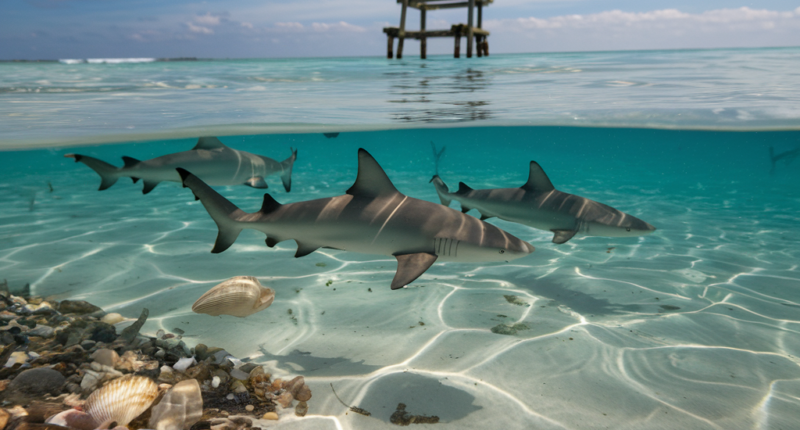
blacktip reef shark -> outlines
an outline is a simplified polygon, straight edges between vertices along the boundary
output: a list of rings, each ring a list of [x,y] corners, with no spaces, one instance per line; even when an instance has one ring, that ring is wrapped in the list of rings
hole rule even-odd
[[[533,246],[492,225],[437,204],[409,197],[399,192],[378,163],[365,149],[359,149],[357,178],[353,186],[344,195],[282,205],[265,193],[261,211],[246,213],[227,200],[186,169],[177,168],[185,187],[190,188],[217,224],[219,231],[212,253],[219,253],[229,248],[243,229],[254,229],[267,234],[266,245],[272,247],[285,240],[295,240],[298,246],[295,257],[305,256],[322,247],[362,253],[395,256],[398,262],[398,268],[391,285],[392,290],[401,288],[415,280],[436,261],[473,262],[507,261],[525,256],[534,251]]]
[[[773,147],[769,147],[769,154],[771,163],[771,167],[770,174],[774,175],[777,161],[784,161],[788,165],[796,158],[800,155],[800,148],[794,148],[796,149],[786,151],[776,155]]]
[[[516,188],[490,189],[475,190],[461,182],[456,193],[450,193],[447,186],[437,174],[432,180],[443,206],[449,206],[452,200],[458,201],[464,213],[476,208],[481,214],[481,220],[494,217],[554,233],[553,242],[557,244],[565,243],[578,233],[591,236],[628,237],[645,235],[653,232],[655,227],[635,217],[604,204],[579,196],[556,190],[544,171],[535,161],[531,161],[529,179],[522,187]]]
[[[217,186],[234,185],[243,185],[264,189],[269,187],[263,178],[273,174],[280,174],[286,192],[291,191],[291,173],[297,154],[297,150],[292,150],[292,155],[281,163],[271,158],[233,149],[225,145],[215,137],[201,137],[191,150],[166,155],[143,161],[123,156],[124,166],[119,168],[96,158],[77,154],[66,154],[65,157],[73,158],[78,162],[82,162],[97,172],[101,177],[100,191],[110,187],[121,177],[131,177],[135,184],[140,178],[143,182],[143,194],[147,194],[155,188],[157,184],[163,181],[181,182],[181,179],[175,169],[179,167],[189,169],[209,184]]]

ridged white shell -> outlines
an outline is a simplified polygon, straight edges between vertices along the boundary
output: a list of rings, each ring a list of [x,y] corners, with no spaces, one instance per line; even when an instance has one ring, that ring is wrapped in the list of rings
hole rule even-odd
[[[148,409],[158,395],[158,385],[149,378],[138,376],[126,376],[112,381],[92,393],[85,402],[84,409],[98,423],[103,423],[111,420],[117,422],[117,426],[125,426]]]
[[[255,277],[245,276],[237,276],[220,283],[201,296],[194,304],[192,308],[193,312],[215,316],[222,315],[229,315],[239,317],[245,317],[265,309],[272,304],[275,294],[274,290],[262,286]]]

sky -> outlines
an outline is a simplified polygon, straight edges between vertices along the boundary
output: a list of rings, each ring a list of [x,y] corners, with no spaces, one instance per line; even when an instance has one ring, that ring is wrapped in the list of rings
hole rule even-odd
[[[382,27],[399,25],[400,5],[393,0],[212,0],[200,2],[176,0],[0,0],[0,60],[31,59],[175,57],[230,58],[373,56],[386,55],[386,40]],[[713,0],[497,0],[484,9],[484,28],[492,32],[489,40],[491,53],[740,47],[800,46],[800,1],[778,0],[741,1]],[[444,29],[455,23],[466,22],[466,8],[428,12],[427,29]],[[433,39],[428,42],[428,54],[453,54],[452,39]],[[419,11],[410,9],[407,28],[419,29]],[[419,54],[419,42],[409,41],[404,52],[407,56]]]

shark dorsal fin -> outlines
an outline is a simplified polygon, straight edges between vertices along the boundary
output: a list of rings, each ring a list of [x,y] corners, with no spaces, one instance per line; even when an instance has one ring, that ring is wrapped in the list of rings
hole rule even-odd
[[[456,193],[457,194],[465,194],[474,190],[463,182],[459,182],[459,187]]]
[[[191,149],[196,150],[204,149],[202,150],[210,150],[227,147],[216,137],[200,137],[196,145]]]
[[[382,195],[393,194],[398,192],[384,171],[374,158],[364,149],[360,148],[358,152],[358,171],[356,180],[353,186],[347,190],[347,194],[355,196],[363,196],[376,197]]]
[[[282,205],[278,202],[269,194],[265,192],[262,205],[260,212],[264,214],[268,214],[280,208]]]
[[[529,179],[521,188],[527,191],[546,192],[551,191],[555,189],[553,185],[539,164],[531,160],[530,167]]]
[[[122,156],[122,157],[124,164],[123,168],[130,168],[140,163],[140,160],[135,159],[135,158],[124,156]]]

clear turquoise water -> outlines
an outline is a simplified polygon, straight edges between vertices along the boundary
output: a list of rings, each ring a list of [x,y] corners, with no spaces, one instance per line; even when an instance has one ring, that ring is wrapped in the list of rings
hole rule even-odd
[[[0,154],[0,272],[14,289],[29,281],[35,294],[85,299],[131,318],[150,308],[146,332],[182,328],[188,342],[223,346],[237,356],[267,364],[277,376],[303,374],[314,392],[307,418],[283,417],[278,426],[288,428],[394,428],[387,420],[400,401],[414,414],[440,415],[444,428],[597,428],[790,429],[800,420],[800,173],[797,160],[781,160],[772,173],[768,147],[779,153],[800,147],[796,102],[798,49],[497,56],[486,59],[389,62],[381,59],[256,61],[126,65],[0,64],[5,92],[0,93],[4,147],[18,149]],[[143,159],[188,149],[207,130],[227,130],[220,139],[231,147],[281,159],[298,147],[292,193],[284,193],[276,177],[267,178],[271,193],[281,204],[342,194],[355,179],[356,149],[363,146],[375,156],[402,193],[436,203],[430,142],[448,146],[439,173],[452,188],[461,180],[476,188],[519,186],[526,180],[528,161],[538,160],[558,189],[604,202],[653,224],[659,230],[642,238],[577,237],[564,245],[551,244],[551,234],[503,221],[490,221],[537,247],[533,254],[507,264],[436,264],[408,289],[388,289],[397,263],[387,257],[323,250],[295,260],[293,241],[267,249],[260,234],[247,230],[228,252],[210,254],[217,227],[191,193],[175,184],[161,184],[147,196],[127,179],[100,193],[97,174],[61,155],[74,151],[121,165],[120,155]],[[254,276],[277,291],[274,305],[245,319],[192,314],[190,305],[211,286],[237,274]],[[242,187],[218,187],[220,192],[248,212],[260,207],[263,191]],[[330,382],[344,400],[373,412],[372,418],[350,413],[331,395]],[[506,322],[522,322],[530,328],[508,337],[489,330]],[[41,80],[68,91],[19,92]],[[516,295],[531,306],[514,306],[502,296]],[[320,131],[346,130],[332,140]],[[120,144],[87,146],[87,142],[127,141]],[[172,88],[148,87],[145,82],[162,82]],[[185,89],[203,82],[218,88]]]

